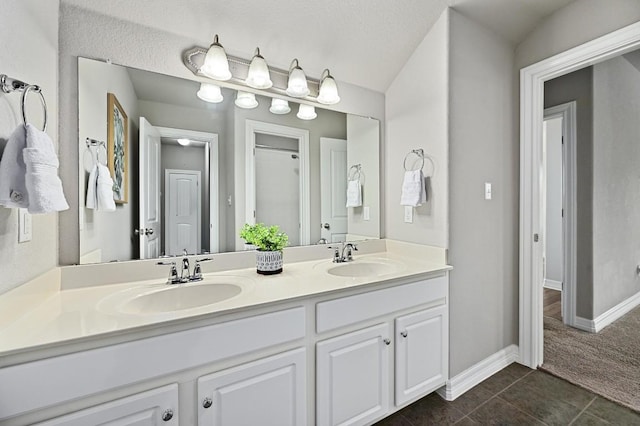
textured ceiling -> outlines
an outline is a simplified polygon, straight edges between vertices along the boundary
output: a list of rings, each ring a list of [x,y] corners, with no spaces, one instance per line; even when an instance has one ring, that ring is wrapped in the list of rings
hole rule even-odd
[[[516,45],[533,29],[540,20],[573,0],[317,0],[236,0],[232,1],[212,0],[110,0],[62,0],[62,3],[69,4],[105,15],[199,40],[198,44],[204,46],[209,44],[214,33],[220,34],[220,40],[229,54],[249,59],[257,45],[271,66],[287,69],[292,58],[296,57],[309,76],[318,78],[324,68],[330,68],[333,75],[339,80],[384,92],[444,9],[450,5],[468,17],[477,21]]]

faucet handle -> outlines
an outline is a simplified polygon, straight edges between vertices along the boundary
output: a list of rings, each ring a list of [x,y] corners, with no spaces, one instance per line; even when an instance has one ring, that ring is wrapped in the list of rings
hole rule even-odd
[[[206,262],[214,260],[213,258],[203,258],[199,259],[195,259],[195,265],[193,271],[193,273],[189,278],[190,281],[200,281],[203,279],[201,267],[200,263],[202,262]]]
[[[334,250],[333,258],[333,262],[335,263],[339,263],[342,262],[341,257],[341,247],[335,246],[328,246],[327,249],[332,250]]]
[[[167,284],[176,284],[181,282],[180,278],[178,277],[178,273],[176,265],[176,262],[164,262],[160,261],[155,264],[159,265],[163,265],[170,266],[170,270],[169,275],[167,280]]]

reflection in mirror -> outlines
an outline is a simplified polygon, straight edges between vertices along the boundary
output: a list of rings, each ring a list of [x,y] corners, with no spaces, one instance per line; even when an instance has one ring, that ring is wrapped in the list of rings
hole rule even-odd
[[[299,105],[255,94],[256,107],[242,109],[243,96],[228,88],[214,89],[197,82],[87,59],[79,58],[79,136],[80,208],[79,223],[81,264],[151,258],[189,253],[224,252],[245,249],[238,233],[243,224],[258,222],[279,225],[289,236],[290,246],[380,237],[379,176],[379,122],[373,119],[317,108],[314,119],[299,119]],[[101,182],[98,163],[112,168],[120,163],[129,195],[127,202],[117,204],[115,211],[88,208],[86,202],[89,187]],[[102,146],[86,146],[86,137],[108,144],[107,97],[111,92],[128,118],[128,149],[106,151]],[[112,196],[103,188],[92,196]],[[355,190],[347,201],[347,187]],[[91,176],[94,169],[99,177]]]

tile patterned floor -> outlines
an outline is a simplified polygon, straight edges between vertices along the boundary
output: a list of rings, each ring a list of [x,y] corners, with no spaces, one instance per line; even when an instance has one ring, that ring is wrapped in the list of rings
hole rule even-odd
[[[640,414],[611,402],[563,380],[540,371],[533,370],[514,363],[470,390],[454,401],[448,402],[440,398],[436,393],[432,393],[376,424],[377,426],[470,425],[570,425],[574,426],[599,425],[640,425]]]

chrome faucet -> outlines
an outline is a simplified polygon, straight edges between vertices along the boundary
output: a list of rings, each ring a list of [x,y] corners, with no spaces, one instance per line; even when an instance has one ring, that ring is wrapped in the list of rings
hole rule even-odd
[[[334,250],[333,259],[333,263],[341,263],[351,261],[353,260],[353,251],[358,251],[356,244],[352,243],[348,243],[342,242],[340,246],[330,246],[327,248]]]
[[[167,280],[167,284],[181,284],[183,283],[200,281],[203,279],[201,265],[199,263],[214,260],[211,258],[206,258],[196,259],[193,271],[193,274],[190,274],[190,263],[188,258],[185,253],[185,257],[182,260],[182,266],[180,275],[179,277],[175,261],[167,262],[158,261],[156,265],[166,265],[170,266],[170,272]]]

